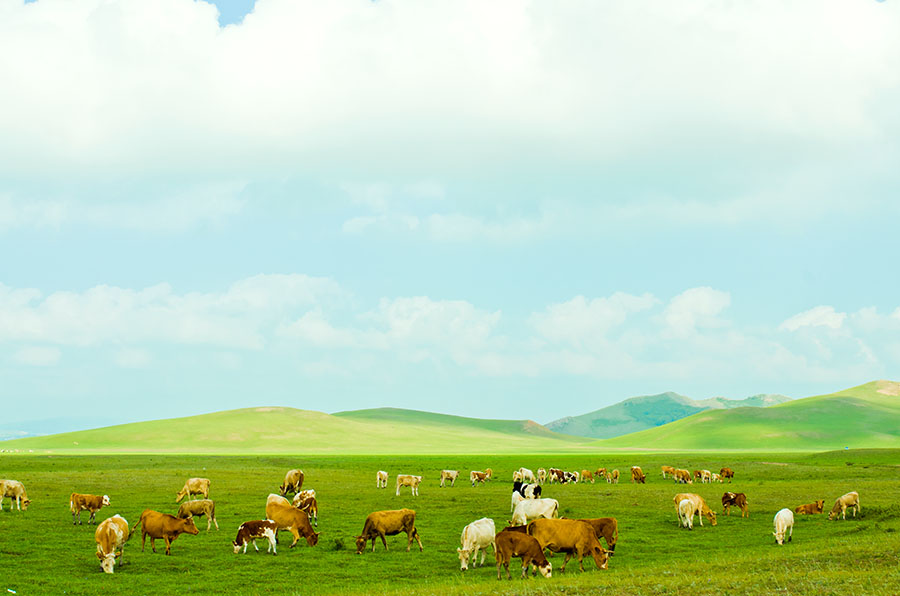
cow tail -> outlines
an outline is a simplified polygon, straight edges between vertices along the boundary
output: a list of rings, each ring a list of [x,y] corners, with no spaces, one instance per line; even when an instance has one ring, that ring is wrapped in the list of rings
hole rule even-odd
[[[138,527],[142,525],[144,518],[144,514],[143,511],[137,523],[134,524],[134,525],[129,532],[128,539],[127,537],[126,542],[131,539],[131,538],[137,530]]]

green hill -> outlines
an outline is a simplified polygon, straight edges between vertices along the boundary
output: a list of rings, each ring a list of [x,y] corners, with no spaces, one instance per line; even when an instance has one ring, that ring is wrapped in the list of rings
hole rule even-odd
[[[812,451],[843,449],[900,447],[900,383],[889,381],[876,381],[831,394],[805,398],[765,408],[743,408],[705,411],[663,426],[618,437],[595,442],[594,446],[600,449],[609,448],[655,450],[698,450],[747,449],[763,451],[801,450]]]
[[[486,453],[567,451],[587,443],[588,439],[560,435],[530,421],[481,420],[406,410],[367,410],[330,415],[320,412],[281,407],[259,407],[225,411],[189,417],[127,424],[82,431],[7,441],[3,441],[4,448],[59,453],[167,453],[268,454],[289,453],[293,454],[416,453]]]
[[[548,429],[561,433],[598,438],[611,438],[660,426],[711,409],[728,409],[740,407],[765,407],[791,400],[785,396],[764,394],[754,396],[741,400],[732,400],[720,397],[711,398],[706,400],[697,400],[672,392],[630,398],[607,407],[577,416],[561,418],[545,425]]]

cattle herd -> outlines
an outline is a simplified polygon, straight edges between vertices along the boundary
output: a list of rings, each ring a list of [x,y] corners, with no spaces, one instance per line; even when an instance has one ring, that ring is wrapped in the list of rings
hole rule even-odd
[[[480,550],[482,567],[488,546],[493,550],[499,580],[503,568],[510,579],[509,565],[511,558],[521,558],[523,578],[529,569],[546,577],[551,577],[552,566],[545,555],[546,551],[567,555],[559,570],[563,571],[570,558],[575,557],[582,572],[584,556],[592,557],[598,569],[605,569],[618,541],[618,522],[614,517],[577,519],[560,518],[560,506],[558,500],[542,496],[545,485],[593,482],[599,479],[618,484],[619,471],[606,469],[567,471],[556,468],[539,468],[536,474],[524,466],[513,472],[509,525],[497,533],[493,519],[485,517],[472,522],[463,528],[457,553],[462,571],[477,565]],[[96,555],[104,572],[112,573],[117,562],[122,565],[124,545],[140,527],[143,552],[148,535],[154,552],[156,539],[164,540],[166,555],[170,555],[172,542],[181,534],[199,534],[194,518],[206,516],[208,532],[213,524],[219,529],[215,514],[215,502],[209,499],[210,479],[190,477],[176,495],[176,504],[185,499],[175,515],[146,509],[132,528],[118,513],[100,523],[95,531]],[[256,538],[266,538],[269,552],[276,556],[277,531],[289,531],[293,537],[291,549],[303,538],[309,546],[316,546],[319,536],[310,521],[317,527],[318,507],[315,490],[303,490],[304,472],[295,468],[287,472],[277,494],[268,494],[265,507],[266,519],[242,522],[232,545],[234,553],[245,552],[251,542],[257,551]],[[416,525],[416,511],[405,508],[373,512],[366,517],[361,534],[355,538],[357,555],[364,552],[370,540],[373,552],[378,538],[387,551],[386,537],[406,533],[408,552],[415,540],[421,552],[423,547]],[[673,499],[679,526],[693,530],[695,516],[702,527],[705,517],[713,527],[717,525],[716,514],[701,496],[693,493],[677,493]],[[774,518],[774,538],[778,545],[791,541],[795,514],[820,514],[824,512],[824,499],[812,503],[781,509]],[[731,482],[735,473],[725,466],[718,473],[661,466],[661,475],[679,484]],[[90,512],[88,524],[94,524],[97,510],[110,505],[110,496],[71,493],[69,505],[74,525],[81,525],[81,511]],[[27,510],[30,501],[22,483],[14,480],[0,480],[0,511],[7,496],[18,511]],[[858,492],[849,492],[836,500],[827,519],[845,518],[848,509],[856,516],[860,509]],[[747,494],[725,491],[721,500],[723,515],[729,515],[732,507],[741,510],[741,517],[750,517]],[[405,487],[416,497],[423,475],[397,474],[396,495]],[[471,471],[469,477],[472,488],[493,479],[493,470],[487,468],[483,471]],[[441,470],[440,488],[453,487],[460,474],[458,470]],[[647,478],[638,465],[630,469],[632,483],[645,484]],[[387,488],[389,476],[385,470],[376,472],[376,488]]]

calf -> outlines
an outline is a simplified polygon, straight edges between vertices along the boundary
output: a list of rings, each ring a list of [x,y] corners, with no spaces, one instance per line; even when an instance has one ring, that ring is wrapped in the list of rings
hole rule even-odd
[[[517,492],[526,498],[540,498],[542,491],[542,487],[537,484],[527,484],[517,480],[513,485],[513,492]]]
[[[501,566],[505,567],[509,579],[511,579],[509,564],[511,558],[522,558],[522,578],[526,577],[527,570],[530,565],[538,569],[543,577],[548,578],[552,577],[552,565],[546,558],[540,545],[534,537],[521,532],[505,530],[497,534],[495,538],[495,555],[497,566],[497,578],[501,580]]]
[[[676,508],[680,523],[681,523],[682,527],[686,527],[691,530],[693,529],[694,505],[690,499],[684,498],[676,504]]]
[[[594,518],[592,519],[583,519],[577,520],[582,522],[587,523],[592,527],[598,540],[602,537],[605,539],[610,557],[614,554],[615,549],[618,536],[617,523],[616,518]]]
[[[592,484],[594,484],[594,478],[593,474],[590,470],[584,469],[580,472],[581,481],[583,482],[588,481]]]
[[[315,546],[318,542],[319,534],[315,532],[309,522],[308,514],[294,507],[283,497],[271,493],[266,500],[266,518],[276,523],[276,540],[278,530],[288,530],[293,535],[293,541],[289,548],[294,548],[302,535],[306,540],[309,546]]]
[[[537,470],[537,480],[538,484],[544,484],[547,480],[547,470],[542,467]]]
[[[376,474],[376,488],[386,488],[388,479],[388,473],[385,471],[378,471]]]
[[[492,480],[493,472],[491,468],[486,468],[484,471],[486,480],[490,481]]]
[[[722,496],[721,500],[724,514],[729,515],[731,506],[740,508],[743,517],[749,517],[748,501],[744,493],[725,492]]]
[[[117,514],[100,523],[95,532],[95,540],[97,544],[97,556],[100,561],[101,569],[106,573],[112,574],[117,561],[124,564],[124,545],[130,539],[131,535],[127,521]]]
[[[675,469],[673,477],[676,483],[691,484],[693,483],[693,481],[688,470],[684,469]]]
[[[565,475],[562,469],[555,468],[550,468],[548,472],[550,485],[555,482],[564,483],[565,481]]]
[[[595,475],[597,478],[601,479],[605,479],[607,473],[607,469],[603,467],[601,467],[596,470]]]
[[[457,478],[460,473],[456,470],[441,470],[440,485],[442,489],[445,485],[445,481],[450,480],[450,486],[453,487]]]
[[[710,471],[708,470],[701,470],[701,482],[704,483],[710,483],[712,480],[711,476],[712,476]]]
[[[667,474],[672,476],[674,477],[675,468],[671,466],[663,465],[661,468],[662,476],[664,479],[667,478]]]
[[[496,559],[495,526],[493,519],[483,518],[466,525],[461,534],[461,548],[457,549],[462,571],[467,570],[470,560],[474,568],[477,564],[477,554],[481,549],[481,563],[483,567],[487,548],[489,545],[494,552]]]
[[[24,486],[20,481],[4,479],[0,481],[0,511],[2,511],[2,502],[5,497],[11,497],[10,509],[11,511],[14,502],[18,511],[25,511],[30,503]]]
[[[267,551],[277,555],[276,540],[277,524],[271,520],[257,520],[255,521],[247,521],[241,524],[238,530],[237,537],[232,543],[235,554],[238,554],[242,546],[244,554],[246,554],[248,543],[252,543],[258,553],[259,549],[256,543],[256,538],[267,538],[269,545]]]
[[[701,517],[699,519],[701,527],[703,526],[703,517],[706,516],[713,526],[717,526],[716,515],[708,506],[703,498],[696,494],[690,493],[678,493],[673,499],[677,510],[682,500],[687,499],[692,502],[694,509],[694,513]],[[679,521],[681,518],[679,514]]]
[[[475,486],[476,482],[483,484],[487,478],[485,472],[477,471],[470,471],[470,480],[473,487]]]
[[[579,477],[578,479],[578,474],[574,472],[564,472],[564,476],[566,484],[567,483],[578,483]]]
[[[734,474],[733,470],[727,467],[723,467],[720,471],[720,476],[724,479],[728,479],[729,483],[732,481]]]
[[[399,496],[401,487],[410,487],[413,496],[418,496],[418,487],[422,479],[422,476],[406,475],[397,475],[396,480],[396,496]]]
[[[520,467],[518,471],[521,476],[521,481],[529,483],[535,483],[536,479],[534,473],[529,469],[524,467]]]
[[[577,520],[563,519],[538,519],[527,525],[527,533],[537,539],[542,549],[548,549],[553,553],[565,552],[566,557],[559,571],[563,572],[568,561],[573,555],[577,558],[581,571],[584,571],[583,562],[583,556],[589,555],[593,558],[598,569],[606,569],[608,564],[608,555],[599,542],[591,525]]]
[[[606,477],[607,482],[613,484],[618,484],[619,478],[619,473],[618,469],[615,469],[610,472],[607,472]]]
[[[301,491],[296,494],[292,502],[292,506],[306,513],[309,517],[313,519],[313,523],[317,528],[317,514],[318,508],[314,490],[310,490],[308,491]]]
[[[376,538],[381,538],[384,548],[388,550],[385,537],[396,535],[402,532],[406,532],[408,540],[406,552],[409,552],[413,540],[417,541],[421,552],[423,548],[419,535],[415,527],[415,521],[416,511],[404,508],[399,510],[378,511],[368,515],[364,523],[364,527],[361,535],[356,537],[357,554],[362,554],[365,549],[368,540],[372,540],[372,551],[374,552]]]
[[[87,509],[90,513],[89,524],[95,523],[95,515],[103,506],[107,506],[111,503],[107,494],[102,496],[86,494],[72,493],[70,496],[70,509],[73,519],[73,525],[81,525],[80,512]]]
[[[142,553],[144,549],[147,535],[151,540],[151,549],[155,554],[155,539],[163,539],[166,546],[165,554],[170,555],[171,544],[182,532],[196,536],[199,532],[192,518],[183,519],[167,514],[147,509],[143,512],[138,523],[141,527],[142,539]]]
[[[794,512],[798,514],[818,514],[823,513],[824,509],[824,500],[818,500],[813,503],[802,505],[795,508]]]
[[[645,484],[646,478],[642,470],[639,466],[631,466],[631,482]]]
[[[180,505],[176,517],[184,519],[195,517],[207,516],[207,532],[210,531],[211,524],[215,524],[217,532],[219,528],[215,516],[215,505],[214,501],[207,499],[188,501]]]
[[[516,504],[510,525],[515,526],[526,525],[529,521],[540,518],[558,518],[559,504],[555,499],[542,498],[544,499],[526,499]]]
[[[828,517],[829,520],[835,520],[840,513],[842,519],[846,519],[846,512],[848,508],[852,509],[854,518],[855,518],[860,510],[858,493],[854,491],[841,496],[836,501]]]
[[[207,499],[209,495],[210,480],[203,478],[189,478],[185,483],[184,487],[176,494],[176,503],[178,503],[187,496],[189,499],[196,495],[201,495],[203,499]]]
[[[285,496],[290,492],[295,493],[299,492],[302,488],[304,477],[303,471],[299,469],[292,469],[287,472],[283,482],[279,487],[280,495]]]
[[[785,536],[787,533],[787,541],[792,542],[792,529],[794,522],[793,514],[790,509],[784,508],[779,511],[775,516],[774,521],[774,533],[776,544],[783,545]]]

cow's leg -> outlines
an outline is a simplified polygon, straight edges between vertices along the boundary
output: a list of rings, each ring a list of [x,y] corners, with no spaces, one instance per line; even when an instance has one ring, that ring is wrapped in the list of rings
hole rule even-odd
[[[386,551],[389,550],[387,545],[386,543],[385,534],[379,532],[378,536],[379,536],[383,543],[384,547]],[[373,540],[373,551],[374,553],[375,546],[374,537]]]
[[[77,525],[78,522],[76,520],[76,512],[73,511],[72,514],[73,521],[73,525]]]
[[[207,528],[207,532],[209,532],[211,527],[211,517],[209,516],[207,516],[207,520],[208,524]]]
[[[300,535],[299,531],[296,526],[291,526],[289,529],[292,534],[294,538],[292,543],[289,548],[294,548],[297,543],[298,543],[300,536]]]
[[[141,551],[144,552],[144,549],[146,541],[146,532],[145,534],[142,530],[142,547]]]
[[[91,511],[90,517],[89,520],[89,524],[94,524],[96,523],[95,518],[96,511]]]
[[[151,536],[150,539],[152,552],[155,553],[156,553],[155,546],[155,538]]]
[[[219,530],[219,527],[217,522],[214,516],[212,519],[212,520],[215,525],[216,529]]]
[[[170,549],[171,543],[171,541],[167,534],[163,536],[163,537],[166,547],[165,555],[171,555]]]

